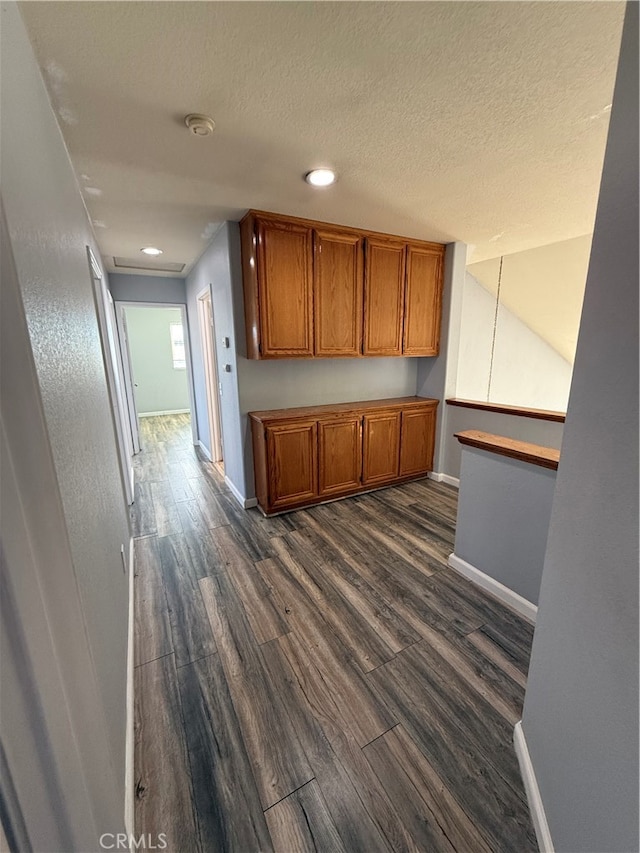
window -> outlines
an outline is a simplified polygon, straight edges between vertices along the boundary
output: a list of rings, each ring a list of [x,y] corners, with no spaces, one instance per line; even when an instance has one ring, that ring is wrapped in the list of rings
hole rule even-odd
[[[185,349],[183,327],[181,323],[169,323],[173,364],[173,368],[177,370],[186,370]]]

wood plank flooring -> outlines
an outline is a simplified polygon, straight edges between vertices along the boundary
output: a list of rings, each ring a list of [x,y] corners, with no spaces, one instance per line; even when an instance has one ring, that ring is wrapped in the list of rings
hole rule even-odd
[[[187,415],[142,419],[144,449],[135,461],[135,500],[131,515],[135,540],[136,776],[136,833],[166,834],[169,853],[249,853],[274,850],[279,853],[407,851],[459,853],[524,853],[537,850],[512,742],[513,725],[520,718],[532,637],[532,626],[446,567],[454,540],[457,493],[447,486],[424,480],[269,519],[238,505],[215,468],[194,451]]]

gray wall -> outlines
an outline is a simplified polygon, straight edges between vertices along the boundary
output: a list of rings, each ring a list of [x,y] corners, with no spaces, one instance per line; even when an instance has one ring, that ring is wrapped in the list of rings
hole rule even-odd
[[[638,271],[638,4],[628,2],[581,324],[553,506],[523,718],[523,728],[556,851],[625,851],[638,851],[638,697]]]
[[[564,424],[512,415],[454,406],[447,406],[446,434],[443,438],[443,472],[456,478],[460,477],[461,444],[453,437],[457,432],[473,429],[559,449],[561,445]]]
[[[467,248],[465,243],[457,242],[446,245],[441,337],[439,355],[434,358],[418,359],[417,382],[417,392],[419,396],[437,398],[440,402],[437,415],[437,427],[434,457],[434,470],[439,473],[448,473],[444,467],[445,440],[450,431],[448,425],[449,410],[444,403],[445,398],[455,396],[456,383],[460,345],[460,326],[462,310]]]
[[[167,411],[188,410],[190,406],[187,370],[174,368],[169,326],[173,323],[182,323],[181,309],[177,308],[140,306],[125,308],[128,337],[133,376],[136,384],[135,393],[136,408],[139,414]]]
[[[16,301],[31,352],[30,360],[14,359],[3,366],[13,386],[3,383],[3,396],[10,387],[22,387],[6,410],[9,420],[37,393],[32,405],[37,414],[29,444],[29,421],[22,421],[23,438],[10,442],[18,488],[27,514],[40,505],[39,528],[30,515],[25,522],[34,540],[48,531],[52,576],[59,569],[58,582],[52,587],[48,575],[32,588],[32,596],[41,596],[50,621],[50,643],[60,663],[48,676],[65,680],[66,706],[45,706],[42,710],[53,737],[63,734],[62,714],[75,729],[74,743],[80,747],[83,776],[69,778],[61,766],[51,773],[70,798],[67,814],[73,814],[79,787],[88,796],[94,819],[107,832],[122,827],[124,801],[128,576],[123,571],[120,549],[128,550],[129,532],[86,248],[99,255],[70,161],[16,5],[2,6],[2,194],[20,304]],[[24,630],[39,628],[34,610],[20,613]],[[32,457],[42,455],[51,469],[42,468],[41,479],[30,467]],[[66,618],[68,636],[80,637],[72,646],[56,629]],[[32,659],[21,671],[24,679],[38,662]],[[32,768],[34,790],[41,782],[38,768]],[[33,383],[16,381],[33,369]],[[60,600],[59,589],[69,588],[73,593]],[[74,664],[82,654],[89,670]],[[54,514],[57,526],[44,526]],[[56,554],[65,545],[68,551],[57,560]],[[24,117],[29,116],[29,133],[25,133]],[[102,743],[106,752],[96,757]]]
[[[556,471],[466,446],[462,450],[462,472],[459,495],[454,554],[534,604],[538,602],[556,475]]]
[[[110,273],[109,278],[109,285],[114,301],[174,303],[186,303],[186,295],[185,280],[180,278],[133,274],[122,274]]]
[[[210,247],[193,269],[187,280],[187,291],[198,428],[201,440],[208,446],[208,430],[202,352],[196,310],[197,294],[211,283],[213,288],[213,305],[216,329],[216,346],[219,366],[230,363],[232,374],[220,373],[224,384],[221,403],[225,467],[226,473],[243,496],[250,498],[255,496],[251,439],[247,412],[255,410],[412,395],[416,393],[418,358],[251,361],[246,358],[244,314],[239,228],[236,222],[227,222],[216,235]],[[220,342],[223,336],[230,337],[231,345],[228,350],[223,349]]]
[[[189,320],[195,399],[196,418],[199,439],[211,450],[206,397],[203,352],[197,309],[197,297],[207,288],[211,291],[215,326],[215,343],[222,393],[220,410],[223,438],[223,450],[225,474],[241,495],[246,496],[245,477],[245,462],[242,441],[242,430],[239,403],[238,378],[236,358],[236,333],[234,321],[234,271],[231,265],[232,246],[238,238],[238,223],[225,223],[217,232],[210,245],[192,270],[186,281],[187,307]],[[230,342],[229,348],[223,347],[221,340],[226,337]],[[230,364],[231,371],[227,372],[223,369],[225,364]]]

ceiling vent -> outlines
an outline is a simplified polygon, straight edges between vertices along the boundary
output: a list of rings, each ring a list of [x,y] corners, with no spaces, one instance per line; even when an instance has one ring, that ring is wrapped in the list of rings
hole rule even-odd
[[[115,268],[125,268],[155,272],[164,272],[181,273],[185,267],[185,263],[161,261],[151,262],[144,259],[133,259],[113,256],[113,260]]]

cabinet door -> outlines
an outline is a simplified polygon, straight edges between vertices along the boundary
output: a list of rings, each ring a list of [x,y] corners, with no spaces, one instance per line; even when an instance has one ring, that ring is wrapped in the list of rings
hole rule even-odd
[[[432,407],[423,409],[402,411],[400,465],[400,477],[423,473],[432,470],[435,439],[435,427],[436,409]]]
[[[400,437],[400,412],[387,412],[378,414],[365,414],[363,423],[364,439],[363,470],[362,484],[370,485],[390,481],[398,477]]]
[[[304,225],[257,218],[256,222],[257,234],[257,250],[260,326],[260,356],[265,357],[313,356],[313,324],[312,261],[312,229]]]
[[[269,508],[279,508],[298,504],[317,496],[317,421],[304,421],[289,424],[266,426],[269,491]]]
[[[442,250],[438,248],[431,249],[408,244],[407,257],[403,351],[406,356],[432,356],[438,354],[439,347],[442,293]]]
[[[358,235],[338,230],[315,230],[314,235],[314,294],[315,352],[317,356],[332,356],[353,357],[361,354],[362,338],[363,263],[362,240]]]
[[[403,312],[405,281],[405,243],[368,238],[366,242],[365,273],[364,355],[402,355]]]
[[[359,415],[347,419],[320,421],[318,425],[319,435],[319,496],[328,496],[347,493],[361,486],[362,441],[362,419]]]

